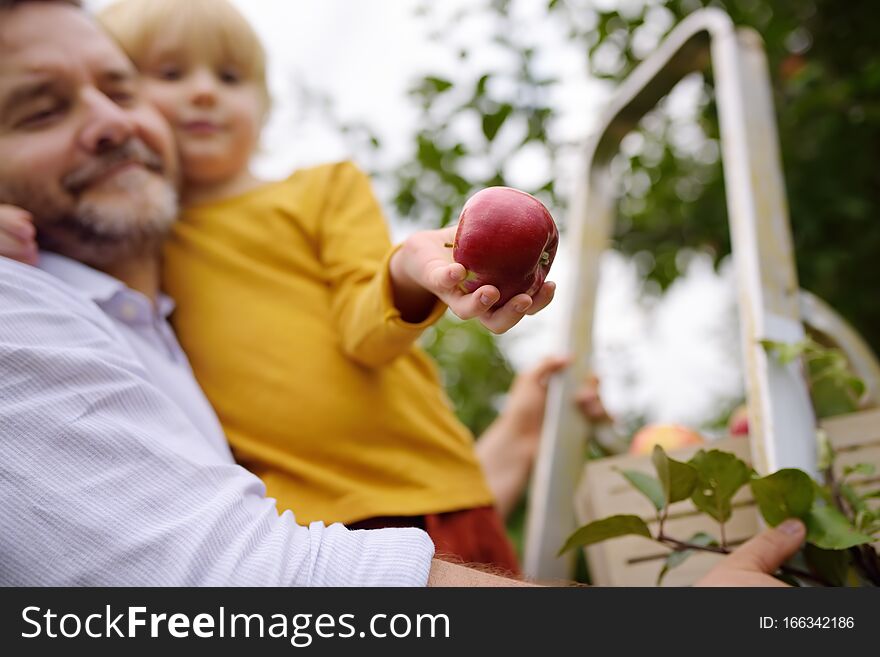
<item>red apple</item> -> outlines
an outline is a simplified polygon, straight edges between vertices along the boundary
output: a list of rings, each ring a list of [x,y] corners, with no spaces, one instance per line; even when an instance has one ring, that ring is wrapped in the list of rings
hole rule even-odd
[[[461,213],[453,247],[453,259],[466,267],[467,276],[460,287],[469,294],[484,285],[494,285],[502,294],[493,309],[501,306],[518,294],[524,293],[532,296],[539,291],[553,262],[558,244],[558,230],[550,213],[540,201],[527,193],[507,187],[489,187],[478,192],[468,199]]]
[[[741,405],[734,410],[731,415],[728,422],[728,432],[731,437],[744,437],[749,435],[749,430],[748,411],[747,406]]]
[[[635,434],[629,448],[629,453],[634,455],[651,454],[655,445],[661,446],[664,450],[668,451],[687,446],[703,444],[705,441],[701,434],[686,427],[675,424],[651,424],[643,427]]]

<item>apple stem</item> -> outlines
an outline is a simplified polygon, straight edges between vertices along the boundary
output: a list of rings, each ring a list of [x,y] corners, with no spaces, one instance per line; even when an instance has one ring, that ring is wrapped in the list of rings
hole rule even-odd
[[[550,254],[545,251],[541,253],[540,260],[540,264],[543,265],[547,265],[550,261]]]
[[[448,242],[443,245],[447,248],[452,248],[454,247],[454,243],[450,243]]]

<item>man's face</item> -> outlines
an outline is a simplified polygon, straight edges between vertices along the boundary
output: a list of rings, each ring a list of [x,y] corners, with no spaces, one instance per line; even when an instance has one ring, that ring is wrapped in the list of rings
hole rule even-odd
[[[41,245],[98,267],[159,244],[176,216],[177,163],[170,130],[157,111],[142,98],[136,70],[121,50],[80,9],[62,4],[27,3],[12,10],[0,11],[0,202],[20,206],[33,213]]]

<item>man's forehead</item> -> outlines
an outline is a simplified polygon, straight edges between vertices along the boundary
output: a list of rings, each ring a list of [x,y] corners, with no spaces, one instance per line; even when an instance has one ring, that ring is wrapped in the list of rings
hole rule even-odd
[[[0,76],[50,76],[62,73],[93,74],[98,71],[111,69],[120,72],[134,73],[134,68],[130,61],[108,35],[102,31],[84,11],[69,6],[50,3],[28,3],[13,11],[0,13]]]

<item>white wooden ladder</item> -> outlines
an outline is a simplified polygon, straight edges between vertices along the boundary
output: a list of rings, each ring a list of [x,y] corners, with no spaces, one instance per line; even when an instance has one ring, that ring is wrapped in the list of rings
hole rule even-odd
[[[762,474],[788,466],[815,473],[815,417],[799,362],[782,366],[759,344],[762,338],[791,344],[805,338],[768,68],[760,37],[754,30],[736,28],[727,14],[714,8],[693,12],[672,31],[657,50],[623,82],[604,113],[594,137],[585,146],[585,171],[569,217],[567,241],[572,251],[573,274],[567,285],[561,288],[568,313],[559,344],[576,358],[572,367],[551,382],[546,419],[532,483],[526,528],[524,570],[531,577],[554,579],[572,577],[573,555],[557,556],[558,550],[576,525],[572,499],[583,467],[584,444],[590,429],[569,400],[589,369],[600,256],[609,244],[615,204],[610,165],[623,137],[686,75],[713,67],[720,126],[722,159],[738,293],[739,317],[745,363],[752,464]]]

